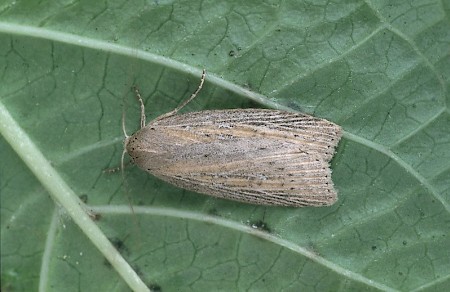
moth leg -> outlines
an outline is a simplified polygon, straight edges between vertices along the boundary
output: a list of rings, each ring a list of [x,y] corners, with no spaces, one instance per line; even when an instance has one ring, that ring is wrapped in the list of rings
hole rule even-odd
[[[198,87],[193,94],[180,105],[178,107],[171,111],[158,117],[157,120],[161,119],[174,115],[191,101],[196,97],[202,88],[206,77],[206,70],[204,69],[203,68],[202,73],[200,83]]]
[[[112,167],[110,168],[106,168],[102,170],[102,173],[111,174],[116,173],[122,170],[123,169],[128,167],[134,164],[130,161],[126,162],[125,162],[119,166]]]
[[[135,95],[138,100],[140,104],[141,112],[140,127],[143,128],[145,127],[146,121],[145,110],[145,106],[143,102],[143,100],[139,91],[137,87],[135,86],[133,87],[135,94]]]

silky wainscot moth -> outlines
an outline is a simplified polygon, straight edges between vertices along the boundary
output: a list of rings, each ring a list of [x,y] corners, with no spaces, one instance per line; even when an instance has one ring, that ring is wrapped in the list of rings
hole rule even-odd
[[[181,114],[177,112],[194,98],[202,88],[205,78],[205,70],[203,72],[200,85],[190,97],[175,109],[154,119],[146,125],[144,104],[137,88],[136,95],[141,105],[141,129],[125,139],[125,150],[138,167],[167,182],[185,189],[221,198],[261,205],[276,205],[297,207],[304,206],[325,206],[333,204],[338,198],[333,185],[329,163],[341,136],[341,128],[332,122],[305,114],[269,109],[252,109],[208,110]]]

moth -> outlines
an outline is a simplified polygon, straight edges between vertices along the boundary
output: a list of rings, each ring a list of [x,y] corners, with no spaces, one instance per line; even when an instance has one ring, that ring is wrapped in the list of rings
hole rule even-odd
[[[221,198],[259,205],[271,205],[299,207],[304,206],[325,206],[333,204],[338,198],[333,185],[329,163],[341,136],[341,128],[332,122],[305,114],[269,109],[249,109],[209,110],[179,114],[177,112],[198,95],[203,85],[206,73],[203,69],[200,85],[188,99],[175,109],[145,124],[145,109],[139,90],[134,90],[141,106],[141,128],[131,136],[126,136],[124,144],[125,150],[138,167],[167,182],[188,190]]]

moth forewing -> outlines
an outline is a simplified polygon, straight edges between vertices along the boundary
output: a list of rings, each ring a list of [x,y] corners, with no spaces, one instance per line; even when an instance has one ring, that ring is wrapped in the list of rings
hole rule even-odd
[[[321,206],[334,204],[337,197],[331,178],[329,163],[341,135],[341,128],[334,123],[307,115],[274,110],[256,109],[236,109],[234,110],[219,110],[167,115],[156,119],[127,139],[126,150],[139,167],[164,180],[182,188],[222,198],[263,205],[304,206]]]

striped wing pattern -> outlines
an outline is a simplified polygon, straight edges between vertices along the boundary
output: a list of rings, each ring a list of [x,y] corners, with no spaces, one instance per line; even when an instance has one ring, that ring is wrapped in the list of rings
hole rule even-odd
[[[341,135],[340,127],[328,121],[307,115],[274,110],[254,109],[241,109],[237,110],[225,110],[205,111],[176,115],[154,120],[135,134],[141,144],[137,146],[127,145],[128,151],[138,166],[160,178],[177,186],[190,190],[223,198],[264,205],[303,206],[320,206],[333,204],[337,197],[331,178],[329,163]]]

